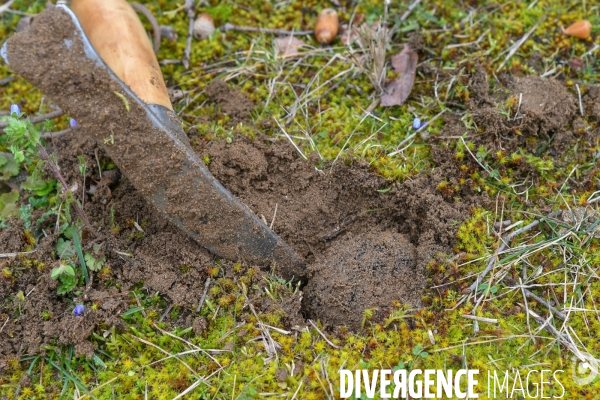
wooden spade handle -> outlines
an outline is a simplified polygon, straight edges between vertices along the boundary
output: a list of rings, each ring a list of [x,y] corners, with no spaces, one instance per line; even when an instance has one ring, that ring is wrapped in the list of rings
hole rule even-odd
[[[145,30],[133,8],[124,0],[72,0],[71,6],[89,40],[103,60],[118,77],[125,83],[147,104],[158,104],[173,110],[159,65]]]

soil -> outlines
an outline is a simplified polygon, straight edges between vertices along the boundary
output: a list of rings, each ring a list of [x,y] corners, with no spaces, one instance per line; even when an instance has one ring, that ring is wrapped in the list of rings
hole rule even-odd
[[[418,289],[426,279],[422,270],[417,270],[415,247],[408,240],[405,236],[392,231],[376,232],[372,231],[358,236],[348,235],[327,250],[322,260],[312,265],[316,275],[309,282],[305,289],[305,310],[307,314],[325,321],[332,326],[341,326],[346,325],[352,329],[359,330],[363,321],[363,311],[367,309],[374,310],[373,318],[379,322],[388,315],[394,301],[400,300],[417,307],[420,303],[419,292],[409,282],[415,283]]]
[[[491,87],[489,77],[483,66],[475,64],[468,81],[470,99],[464,104],[465,112],[460,113],[446,112],[444,116],[445,124],[440,136],[441,146],[431,149],[436,163],[452,168],[454,153],[447,148],[446,138],[451,137],[457,138],[466,135],[465,140],[475,143],[477,149],[482,146],[491,157],[507,156],[515,153],[525,156],[531,155],[551,161],[556,168],[563,168],[569,162],[585,163],[586,153],[578,150],[600,140],[600,87],[580,84],[581,102],[576,87],[567,88],[565,82],[555,79],[547,79],[535,76],[523,77],[502,74],[497,77],[495,87]],[[529,182],[533,185],[538,185],[542,174],[528,162],[512,162],[509,156],[507,162],[498,168],[502,176],[509,175],[516,182]],[[583,191],[598,190],[600,183],[593,179],[593,172],[571,185],[576,189]],[[467,170],[461,174],[466,181],[470,180],[469,174],[482,169],[470,154],[462,161]],[[544,199],[538,199],[536,204],[544,209],[548,207]],[[456,179],[452,177],[449,183],[456,184]],[[583,121],[582,114],[590,124]],[[471,116],[473,123],[468,122]]]
[[[87,310],[81,318],[72,315],[73,303],[65,297],[56,295],[56,282],[50,279],[50,270],[60,264],[52,245],[56,242],[55,221],[46,220],[32,231],[39,236],[35,254],[2,262],[17,274],[0,280],[0,294],[4,300],[0,305],[0,373],[6,365],[7,358],[43,350],[41,346],[52,344],[74,344],[78,354],[91,355],[95,347],[87,339],[93,330],[124,326],[119,316],[136,302],[130,298],[129,290],[140,281],[148,292],[159,292],[168,303],[183,307],[179,319],[171,323],[193,327],[198,334],[206,328],[206,321],[193,312],[203,293],[208,269],[213,266],[213,255],[182,231],[182,226],[169,219],[147,192],[152,185],[169,185],[164,179],[177,177],[179,190],[171,194],[174,204],[189,195],[191,177],[181,173],[182,156],[172,144],[154,136],[154,128],[135,116],[140,114],[139,105],[131,97],[129,113],[111,94],[115,88],[90,64],[87,78],[95,84],[71,82],[64,88],[52,87],[53,81],[65,85],[64,79],[50,75],[39,87],[52,93],[71,94],[72,100],[60,105],[80,122],[80,128],[71,134],[49,141],[48,150],[55,155],[68,184],[82,183],[77,156],[83,156],[88,166],[84,211],[99,235],[86,234],[82,239],[85,250],[99,243],[110,272],[93,276],[93,280],[73,302],[84,304]],[[302,317],[319,319],[328,326],[346,325],[359,330],[365,309],[377,308],[373,321],[381,321],[395,300],[417,307],[424,284],[425,267],[437,254],[452,252],[457,227],[470,215],[471,207],[487,202],[486,198],[466,191],[447,196],[436,187],[443,179],[456,179],[457,167],[440,163],[440,168],[401,183],[391,183],[372,173],[364,163],[350,159],[316,168],[318,159],[302,160],[288,142],[276,140],[257,132],[254,140],[237,134],[232,143],[220,139],[196,144],[194,150],[198,155],[210,157],[209,171],[258,217],[262,219],[307,262],[308,268],[299,274],[306,285],[302,304],[298,295],[275,305],[264,299],[254,299],[258,309],[279,308],[287,313],[285,321],[288,325],[302,323]],[[11,228],[0,231],[0,252],[21,252],[30,244],[20,221],[10,221]],[[67,37],[68,31],[60,13],[42,14],[35,19],[31,30],[49,14],[55,30],[49,37]],[[225,109],[227,97],[243,99],[243,95],[216,83],[209,97]],[[96,165],[106,165],[111,161],[133,171],[142,164],[148,174],[143,176],[104,171],[101,177]],[[39,49],[50,70],[65,71],[65,66],[53,65],[52,47]],[[107,132],[114,132],[115,146],[104,147]],[[162,165],[156,154],[167,154],[173,165]],[[227,274],[232,262],[222,261]],[[37,77],[56,73],[40,70]],[[235,102],[250,107],[250,99]],[[27,55],[14,63],[28,63]],[[25,300],[17,300],[18,292],[23,292]],[[31,259],[44,263],[32,267]],[[25,41],[14,46],[36,45]],[[182,219],[191,214],[181,210]],[[224,214],[235,221],[236,214]],[[270,265],[247,264],[266,268]]]
[[[300,296],[287,299],[280,304],[273,304],[267,299],[254,299],[257,309],[282,309],[289,326],[302,324],[303,317],[319,319],[328,326],[346,325],[359,330],[364,309],[379,308],[373,320],[380,321],[395,299],[418,307],[426,264],[439,252],[448,253],[453,249],[456,226],[469,215],[471,206],[482,202],[483,198],[464,194],[463,201],[443,197],[435,188],[441,176],[419,176],[402,184],[391,184],[373,173],[363,163],[348,161],[316,170],[312,162],[300,159],[289,143],[258,134],[255,141],[238,135],[231,144],[223,140],[212,141],[196,149],[200,155],[210,155],[210,172],[260,217],[264,216],[276,232],[309,262],[308,284],[303,291],[304,301],[300,304]],[[56,240],[53,221],[46,221],[34,231],[44,230],[49,236],[40,238],[32,258],[45,263],[42,269],[24,268],[11,280],[0,280],[0,292],[5,298],[14,297],[19,291],[28,294],[16,319],[18,303],[7,300],[0,308],[0,318],[9,319],[1,334],[6,344],[0,350],[1,356],[18,355],[39,350],[39,346],[54,343],[73,343],[80,354],[91,355],[95,347],[86,339],[94,328],[123,327],[119,316],[133,304],[128,291],[139,281],[148,292],[159,292],[168,303],[184,307],[179,321],[168,321],[176,325],[191,326],[198,332],[205,330],[206,320],[192,312],[202,296],[208,268],[213,267],[213,256],[172,224],[146,200],[124,175],[117,184],[113,183],[116,170],[104,171],[101,179],[97,168],[89,167],[86,179],[85,213],[99,232],[98,239],[89,234],[83,241],[84,249],[100,243],[110,269],[109,276],[94,276],[92,285],[73,301],[98,308],[79,317],[72,316],[73,303],[56,294],[56,282],[49,278],[49,271],[59,263],[52,245]],[[55,154],[67,183],[81,182],[78,157],[82,154],[88,166],[110,163],[105,151],[82,130],[49,142],[48,149]],[[11,228],[0,232],[2,252],[22,252],[28,245],[20,221],[11,221]],[[26,257],[4,263],[17,270],[26,263]],[[361,259],[352,261],[353,250],[364,246]],[[50,320],[41,322],[43,312],[50,313]],[[357,279],[352,279],[345,266],[353,270]],[[226,272],[232,263],[224,262]],[[341,257],[348,263],[335,262]],[[134,220],[143,231],[136,229]]]
[[[221,80],[215,80],[206,87],[206,92],[210,101],[216,105],[215,110],[225,115],[229,116],[229,124],[234,126],[241,122],[250,122],[251,112],[254,108],[254,103],[249,98],[238,91],[230,88],[226,83]]]
[[[477,130],[466,129],[464,124],[451,116],[447,118],[446,135],[462,135],[467,130],[470,134],[470,139],[490,149],[512,152],[523,149],[538,156],[548,154],[557,160],[579,141],[594,142],[600,135],[600,130],[585,125],[580,113],[577,91],[567,89],[563,81],[532,76],[525,77],[501,76],[497,87],[491,89],[487,73],[481,65],[476,65],[469,81],[471,98],[467,103],[467,108],[472,114]],[[600,93],[596,87],[591,87],[587,93],[583,93],[581,106],[586,115],[598,118],[598,97]]]
[[[368,170],[368,166],[356,160],[325,166],[321,171],[314,167],[318,160],[314,157],[308,162],[302,160],[287,142],[259,135],[255,140],[238,136],[231,145],[224,141],[203,143],[195,150],[210,157],[210,170],[230,191],[258,215],[272,225],[274,231],[308,262],[308,284],[304,289],[303,313],[306,317],[317,318],[330,327],[343,324],[356,328],[360,327],[363,309],[376,307],[382,311],[373,319],[378,322],[392,304],[391,299],[409,303],[418,307],[420,291],[423,287],[425,266],[438,253],[450,252],[453,246],[457,225],[469,216],[471,207],[484,202],[486,198],[460,192],[461,201],[445,197],[435,188],[444,175],[449,176],[456,172],[442,168],[430,176],[420,176],[400,184],[391,184]],[[370,270],[373,265],[388,264],[387,268],[395,271],[401,267],[391,262],[402,250],[411,255],[412,267],[403,273],[397,273],[394,279],[387,279],[385,271],[367,280],[356,272],[357,281],[349,277],[342,264],[333,262],[347,246],[356,247],[349,239],[354,237],[372,244],[374,252],[368,251],[353,268]],[[372,235],[375,230],[381,236],[379,251]],[[361,285],[364,292],[362,296],[356,296],[357,285]],[[320,302],[328,310],[324,311],[313,302]],[[389,249],[389,254],[382,254],[380,249]],[[384,246],[392,240],[396,245]],[[380,290],[391,295],[382,296]]]

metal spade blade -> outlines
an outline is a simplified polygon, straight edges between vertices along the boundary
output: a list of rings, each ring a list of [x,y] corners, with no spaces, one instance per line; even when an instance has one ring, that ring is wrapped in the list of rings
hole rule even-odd
[[[89,41],[73,12],[63,4],[47,9],[36,17],[29,29],[14,35],[2,47],[2,56],[14,71],[37,86],[69,115],[77,120],[83,132],[94,137],[133,185],[150,203],[180,229],[210,251],[224,258],[262,265],[277,263],[277,272],[287,278],[305,276],[305,262],[246,207],[240,202],[211,175],[204,163],[193,151],[176,115],[165,106],[146,104],[105,64]]]

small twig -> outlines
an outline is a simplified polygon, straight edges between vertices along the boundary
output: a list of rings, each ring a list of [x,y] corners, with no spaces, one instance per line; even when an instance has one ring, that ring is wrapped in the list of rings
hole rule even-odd
[[[589,50],[583,54],[582,54],[580,58],[583,58],[592,53],[600,49],[600,44],[594,44],[594,46]]]
[[[160,48],[161,40],[161,30],[159,25],[156,19],[152,13],[144,5],[137,3],[130,3],[131,6],[137,11],[141,13],[145,16],[152,26],[153,31],[154,43],[154,50],[155,54],[158,54]]]
[[[102,171],[98,156],[98,149],[96,149],[94,150],[95,158],[96,160],[99,173],[100,179],[102,179]]]
[[[74,128],[68,128],[63,130],[54,132],[47,132],[41,133],[40,137],[43,138],[52,139],[60,137],[65,135],[74,131]]]
[[[473,159],[481,168],[487,172],[490,177],[492,177],[492,175],[493,171],[490,171],[489,167],[486,163],[485,166],[473,153],[469,148],[467,144],[464,140],[464,139],[463,135],[460,138],[462,142],[466,149]],[[494,176],[495,181],[500,181],[500,177]]]
[[[179,399],[183,397],[192,391],[202,383],[206,383],[204,379],[205,378],[200,378],[177,396],[172,399],[175,400]]]
[[[505,228],[513,223],[512,222],[509,218],[508,220],[500,221],[495,223],[494,226],[495,229],[500,229],[501,227]]]
[[[51,112],[31,118],[30,121],[32,124],[36,124],[42,122],[46,121],[45,120],[57,118],[62,116],[65,113],[61,110],[57,110],[52,112]]]
[[[164,59],[158,62],[161,65],[176,65],[184,63],[182,62],[184,61],[177,59],[179,60],[168,59]]]
[[[475,316],[476,315],[463,314],[465,315],[460,315],[464,318],[469,319],[476,321],[494,324],[497,324],[499,320],[490,318]]]
[[[522,285],[522,281],[520,280],[522,292],[524,300],[524,304],[527,314],[526,322],[529,333],[531,337],[532,342],[536,345],[536,341],[531,330],[530,322],[529,317],[530,317],[529,313],[529,309],[527,299],[527,295],[525,291],[525,289]]]
[[[274,116],[273,118],[283,133],[286,137],[291,143],[301,156],[306,160],[309,160],[295,143],[279,122]]]
[[[41,158],[45,160],[55,176],[59,181],[63,187],[65,191],[69,191],[70,189],[60,171],[47,152],[44,147],[37,143],[37,147]],[[74,206],[75,210],[78,215],[82,220],[90,232],[96,235],[96,233],[89,222],[83,211],[77,202],[74,202]]]
[[[511,233],[502,238],[502,243],[495,252],[488,264],[482,273],[478,276],[476,280],[469,288],[471,291],[475,291],[479,285],[481,281],[494,266],[499,254],[506,248],[508,242],[509,242],[516,236],[520,234],[529,231],[538,225],[543,219],[538,219],[530,224]],[[549,215],[552,216],[553,212]]]
[[[220,28],[224,32],[230,31],[251,32],[256,32],[268,34],[272,34],[286,36],[301,36],[312,35],[314,32],[314,30],[299,31],[290,31],[283,29],[274,29],[257,27],[253,27],[237,26],[230,23],[227,23]]]
[[[364,114],[367,115],[372,115],[372,113],[376,107],[380,104],[381,100],[380,98],[379,98],[375,100],[364,110]]]
[[[336,349],[340,349],[340,346],[336,345],[329,340],[326,336],[316,325],[311,319],[308,319],[309,323],[313,326],[323,339],[331,346]]]
[[[193,0],[186,0],[184,8],[187,13],[189,23],[188,27],[188,31],[186,45],[182,62],[185,68],[188,69],[189,67],[191,50],[192,42],[193,29],[195,17],[195,5]]]
[[[158,330],[164,334],[182,342],[186,344],[195,350],[201,352],[205,354],[210,358],[220,367],[222,367],[222,366],[217,359],[213,357],[207,349],[203,349],[196,345],[186,340],[167,331],[159,327],[157,324],[153,323],[154,328]]]
[[[460,43],[448,45],[444,48],[449,49],[472,46],[479,43],[483,40],[486,34],[490,32],[491,29],[488,29],[484,32],[474,41],[469,42],[465,43]]]
[[[582,98],[580,88],[578,84],[576,84],[576,88],[578,93],[579,105],[580,113],[582,117],[584,116],[584,112],[582,102]]]
[[[543,328],[551,334],[555,336],[558,340],[576,355],[579,355],[579,350],[566,335],[557,330],[554,326],[549,323],[549,321],[552,317],[552,315],[546,320],[529,308],[528,312],[541,326]]]
[[[506,63],[518,50],[529,37],[537,28],[541,21],[542,20],[538,20],[533,27],[514,44],[512,45],[508,54],[504,60],[497,69],[496,72],[500,71],[502,68]]]
[[[184,361],[180,358],[170,353],[158,346],[148,341],[138,337],[130,333],[127,333],[127,335],[134,339],[139,341],[154,348],[167,355],[175,358],[181,363],[191,372],[192,372],[193,376],[198,376],[198,373]]]
[[[554,307],[548,302],[535,294],[528,289],[522,286],[522,288],[526,296],[526,297],[534,299],[537,302],[545,306],[546,307],[555,314],[558,318],[562,320],[566,320],[566,315]]]
[[[10,253],[4,253],[0,254],[0,258],[13,258],[19,255],[24,255],[33,253],[37,250],[33,250],[33,251],[26,252]]]
[[[10,0],[1,6],[0,7],[0,14],[1,14],[9,10],[10,6],[17,0]]]
[[[255,310],[253,305],[248,300],[246,296],[247,303],[250,309],[254,315],[259,325],[259,330],[261,333],[261,337],[263,341],[264,348],[269,356],[269,358],[273,356],[278,360],[277,347],[276,343],[270,334],[266,326],[261,322],[259,317]]]
[[[198,306],[196,310],[196,312],[200,312],[205,301],[208,291],[209,286],[212,278],[208,277],[205,283],[205,286],[203,294],[201,298]]]
[[[10,76],[0,79],[0,86],[3,86],[13,81],[14,81],[14,76]]]
[[[276,204],[273,217],[270,225],[269,227],[272,231],[273,227],[275,220],[277,214],[278,204]]]
[[[519,114],[522,103],[522,93],[520,93],[519,96],[519,101],[517,109],[513,119],[513,121],[517,119],[518,114]]]
[[[44,121],[48,119],[53,119],[61,116],[65,114],[62,110],[58,110],[52,112],[34,117],[30,119],[31,124],[36,124]],[[3,129],[7,127],[9,123],[7,122],[0,122],[0,129]]]
[[[431,329],[429,329],[427,333],[428,333],[428,336],[431,344],[434,345],[436,344],[435,338],[433,333]]]
[[[400,22],[401,22],[405,21],[412,12],[417,5],[420,4],[421,0],[414,0],[409,6],[405,12],[400,18]]]
[[[8,322],[10,318],[11,317],[7,317],[7,318],[3,325],[2,326],[1,328],[0,326],[0,334]]]
[[[174,305],[174,303],[171,303],[163,313],[159,319],[159,322],[162,322],[169,312],[170,312]]]
[[[299,385],[298,386],[298,387],[295,392],[291,400],[295,400],[296,397],[302,386],[304,382],[304,380],[301,380]]]

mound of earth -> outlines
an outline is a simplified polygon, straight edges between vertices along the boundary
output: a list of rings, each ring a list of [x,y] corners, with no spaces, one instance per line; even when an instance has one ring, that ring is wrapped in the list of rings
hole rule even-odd
[[[405,236],[392,231],[370,232],[356,236],[348,235],[329,249],[319,261],[313,264],[314,275],[304,289],[303,305],[307,314],[320,319],[331,326],[347,326],[355,330],[359,330],[363,321],[363,310],[370,309],[374,311],[372,320],[379,322],[388,315],[394,301],[398,301],[416,306],[420,305],[419,291],[423,288],[425,278],[417,268],[415,248]]]
[[[234,125],[240,122],[249,122],[251,116],[251,112],[254,108],[254,103],[246,96],[240,92],[229,87],[224,81],[216,79],[205,88],[210,101],[214,103],[218,107],[219,111],[230,117],[230,124]]]
[[[347,325],[359,329],[364,309],[378,307],[377,320],[384,316],[394,300],[406,302],[413,306],[419,306],[420,292],[425,282],[425,267],[438,253],[449,253],[454,245],[457,226],[469,216],[471,207],[482,203],[487,198],[462,191],[452,196],[444,196],[437,188],[437,184],[453,172],[450,165],[437,170],[430,176],[421,175],[401,183],[392,184],[369,171],[366,164],[357,160],[325,165],[322,170],[314,168],[319,159],[314,157],[308,162],[300,158],[288,142],[260,135],[254,140],[238,136],[231,144],[224,141],[200,142],[196,149],[199,154],[211,158],[209,168],[216,178],[255,213],[273,227],[274,231],[308,261],[311,276],[304,290],[303,316],[319,320],[329,326]],[[396,280],[362,279],[380,259],[389,261],[388,257],[398,257],[402,253],[410,254],[411,267]],[[360,241],[374,248],[389,249],[392,253],[362,258],[351,267],[359,279],[353,282],[342,264],[333,262],[338,256],[350,260]],[[395,268],[393,262],[389,262],[387,268]],[[382,297],[380,289],[389,294]],[[356,291],[363,291],[364,295],[358,296]]]
[[[315,168],[319,160],[313,157],[308,161],[301,159],[289,143],[258,133],[253,140],[238,134],[231,144],[224,140],[192,140],[199,155],[211,159],[209,169],[219,181],[261,218],[297,252],[304,257],[315,276],[306,288],[307,301],[300,307],[301,294],[276,305],[262,297],[250,299],[258,311],[276,308],[286,313],[285,324],[296,325],[306,317],[320,319],[329,326],[345,324],[358,329],[364,309],[378,307],[377,318],[383,317],[394,299],[419,306],[419,292],[423,285],[425,266],[438,253],[450,253],[454,244],[457,226],[469,216],[471,207],[486,199],[469,191],[456,192],[451,198],[436,190],[444,172],[438,169],[429,176],[421,175],[401,183],[391,183],[371,172],[364,162],[348,160]],[[45,210],[34,210],[31,229],[37,241],[34,253],[2,261],[2,267],[15,272],[8,278],[0,280],[0,293],[5,300],[0,305],[0,342],[0,372],[7,358],[40,351],[47,345],[74,344],[78,354],[93,355],[94,345],[86,340],[93,330],[121,326],[120,315],[133,305],[129,293],[133,286],[142,283],[144,290],[161,294],[167,306],[180,306],[177,320],[164,320],[180,327],[205,326],[205,322],[195,310],[202,296],[209,269],[214,267],[213,256],[170,223],[135,190],[127,177],[107,168],[111,163],[103,149],[81,129],[47,142],[48,151],[54,154],[68,185],[85,186],[84,211],[100,236],[84,235],[82,245],[87,252],[94,246],[100,246],[100,256],[106,257],[106,273],[93,274],[92,284],[78,289],[82,294],[72,300],[56,294],[56,282],[50,279],[50,270],[60,264],[53,245],[58,239],[55,217],[36,223]],[[24,252],[31,244],[20,221],[10,221],[11,228],[0,233],[1,253]],[[363,244],[365,255],[353,265],[357,282],[351,282],[344,263],[334,263],[337,254],[349,262]],[[72,314],[73,302],[85,304],[87,313],[75,320]],[[221,260],[221,276],[229,276],[234,261]],[[77,156],[82,156],[89,167],[83,181]],[[384,279],[385,286],[377,284],[377,279],[398,273],[397,281]],[[360,296],[358,284],[365,283],[368,276],[370,280]],[[13,301],[21,291],[25,296],[22,302]],[[380,268],[374,277],[372,268]],[[271,266],[250,266],[266,269]],[[319,291],[317,300],[313,287]]]
[[[466,105],[473,118],[474,127],[466,126],[461,118],[448,114],[446,118],[447,124],[444,129],[446,135],[462,135],[467,131],[471,140],[490,149],[514,152],[523,149],[538,156],[546,154],[558,158],[574,145],[578,140],[593,141],[600,135],[600,131],[587,126],[581,117],[581,112],[590,117],[597,116],[597,88],[591,86],[588,93],[582,93],[581,110],[576,89],[568,89],[563,81],[536,76],[518,77],[501,75],[496,87],[491,89],[487,73],[482,66],[477,65],[470,78],[470,89],[471,97]]]

